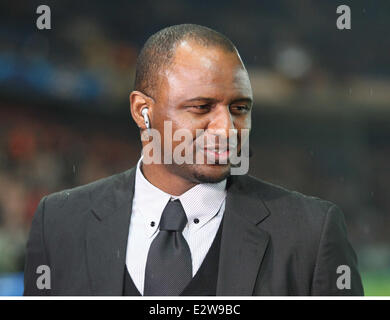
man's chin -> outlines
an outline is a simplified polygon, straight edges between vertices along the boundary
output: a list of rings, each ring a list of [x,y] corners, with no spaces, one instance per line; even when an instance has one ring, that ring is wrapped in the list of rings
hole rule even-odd
[[[222,181],[228,177],[229,177],[230,173],[230,165],[199,165],[194,168],[193,175],[195,179],[198,183],[217,183]]]

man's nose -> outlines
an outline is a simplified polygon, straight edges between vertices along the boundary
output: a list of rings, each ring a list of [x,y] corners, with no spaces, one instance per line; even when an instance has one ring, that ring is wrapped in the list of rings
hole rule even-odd
[[[207,131],[211,134],[217,135],[223,137],[227,137],[227,138],[231,135],[235,128],[234,124],[234,120],[230,112],[229,108],[225,106],[221,106],[217,111],[213,114],[207,129]]]

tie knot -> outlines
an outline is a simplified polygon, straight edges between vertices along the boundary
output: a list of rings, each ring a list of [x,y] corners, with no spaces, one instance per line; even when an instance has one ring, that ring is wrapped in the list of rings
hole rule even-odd
[[[161,217],[160,226],[160,230],[169,231],[178,231],[182,232],[187,223],[187,218],[183,207],[179,199],[173,201],[169,201],[164,210]]]

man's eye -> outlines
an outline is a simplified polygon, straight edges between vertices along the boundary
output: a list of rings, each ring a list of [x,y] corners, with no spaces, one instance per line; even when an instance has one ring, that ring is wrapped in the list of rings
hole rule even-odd
[[[246,105],[234,105],[236,106],[231,106],[230,108],[232,112],[245,113],[249,111],[250,109],[250,107]]]
[[[210,105],[206,104],[202,105],[195,105],[190,107],[190,108],[195,110],[195,112],[200,113],[204,113],[208,111],[209,111],[210,107]]]

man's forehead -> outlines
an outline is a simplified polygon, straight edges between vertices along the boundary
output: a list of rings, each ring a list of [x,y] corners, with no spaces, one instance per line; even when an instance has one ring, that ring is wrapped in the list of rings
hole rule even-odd
[[[199,89],[215,88],[228,89],[236,89],[240,91],[245,91],[244,94],[250,95],[251,91],[249,77],[239,57],[236,52],[230,52],[218,47],[206,47],[186,41],[182,41],[177,48],[171,65],[164,69],[162,75],[168,87],[178,90],[190,87],[194,90]]]
[[[220,74],[223,71],[229,71],[243,68],[242,63],[237,53],[228,51],[218,46],[210,46],[206,47],[192,41],[182,40],[177,46],[173,57],[172,64],[167,69],[168,72],[178,70],[182,71],[188,70],[192,71],[197,70],[205,72],[214,72],[219,71]],[[221,68],[222,65],[225,68]]]

